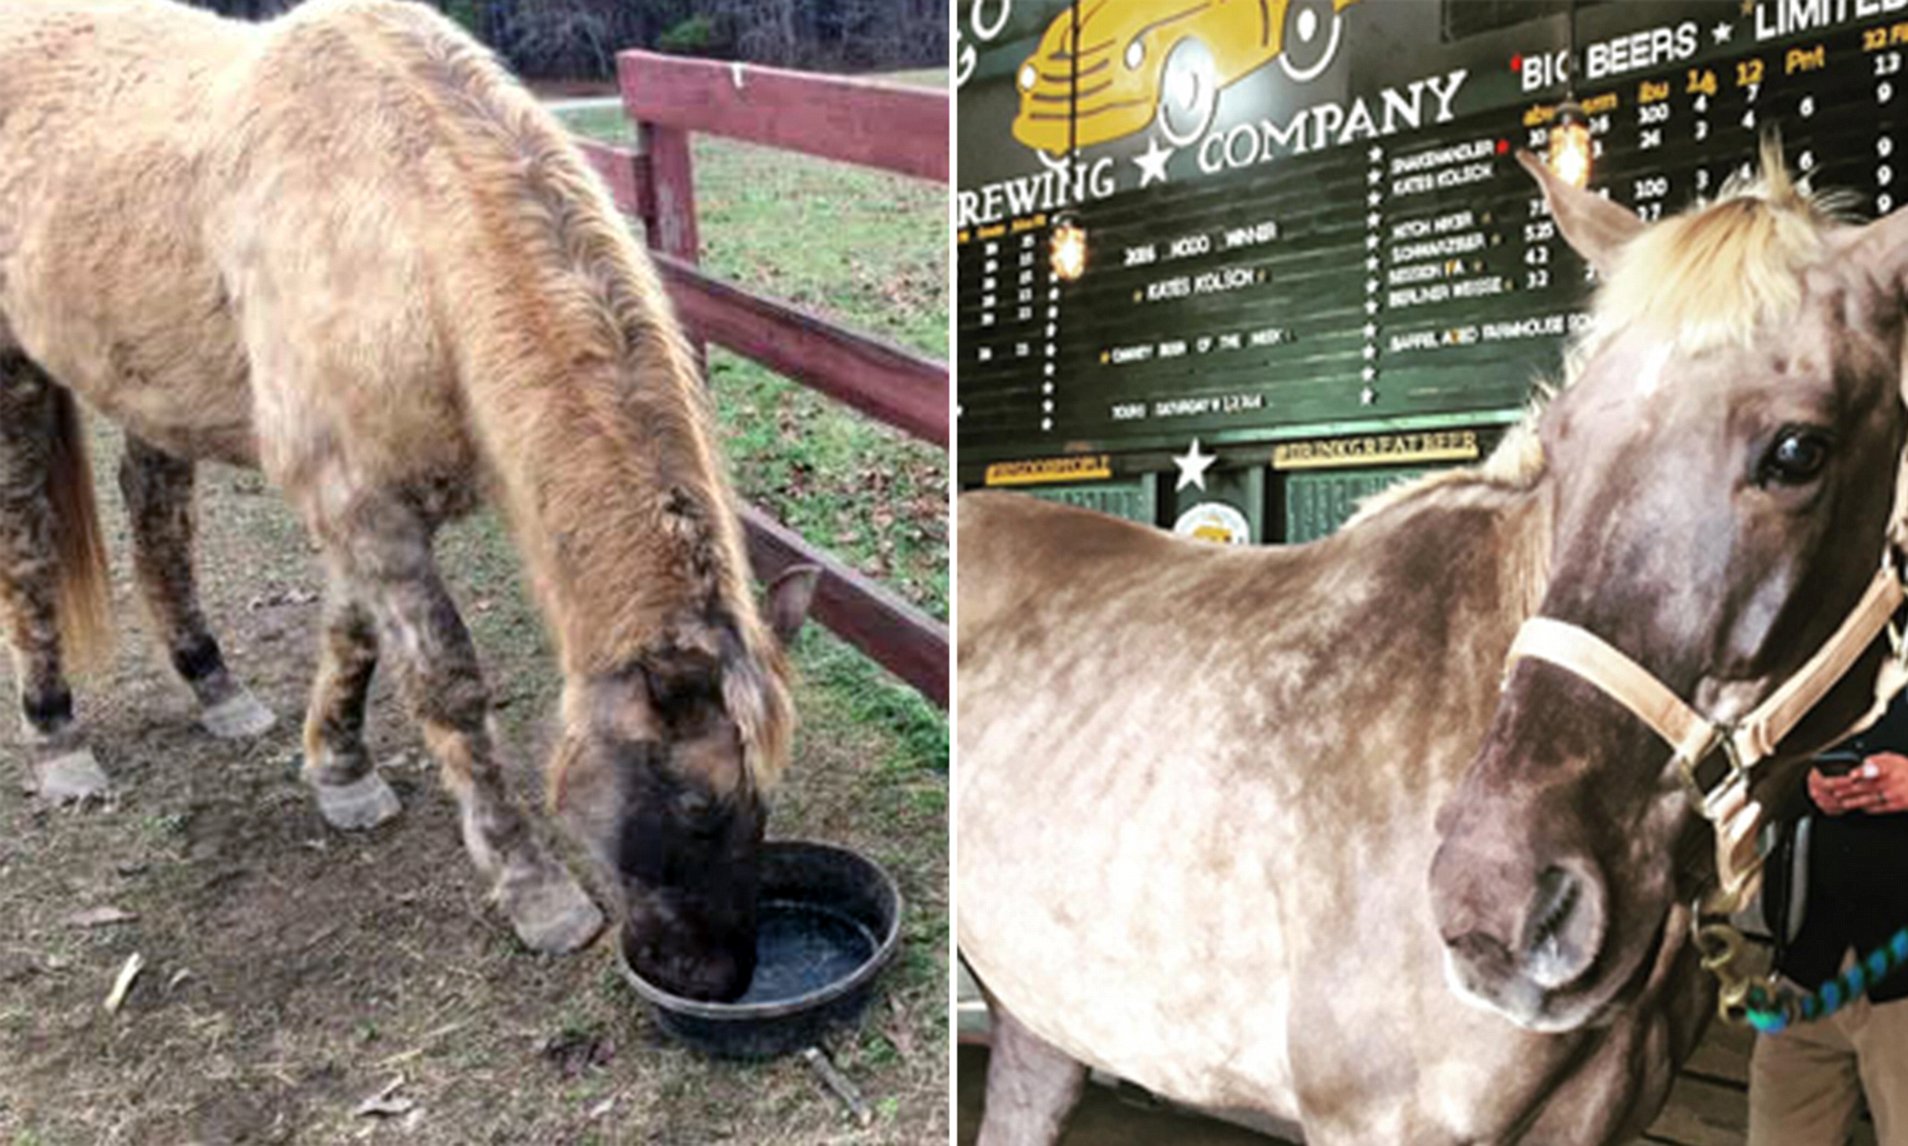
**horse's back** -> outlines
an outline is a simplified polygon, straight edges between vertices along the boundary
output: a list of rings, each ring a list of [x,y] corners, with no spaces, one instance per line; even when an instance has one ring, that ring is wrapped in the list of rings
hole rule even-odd
[[[1013,616],[1028,597],[1078,582],[1083,572],[1133,561],[1155,565],[1175,546],[1175,539],[1154,529],[1100,513],[1021,494],[984,490],[962,496],[956,507],[960,562],[958,626],[963,640]]]
[[[216,321],[227,300],[197,237],[203,213],[199,164],[224,125],[208,110],[210,97],[256,42],[257,29],[179,5],[128,0],[38,0],[12,6],[0,26],[0,236],[0,347],[24,349],[60,380],[129,426],[151,430],[150,440],[183,448],[187,441],[168,442],[168,410],[190,408],[196,423],[190,444],[212,454],[242,461],[249,438],[238,351],[228,327]]]
[[[0,82],[17,80],[37,61],[56,72],[99,69],[105,74],[140,69],[139,58],[157,53],[142,49],[127,55],[129,46],[168,50],[174,63],[221,54],[255,36],[254,26],[227,20],[207,11],[167,0],[34,0],[9,6],[5,21],[0,21],[0,53],[6,57],[10,69]]]
[[[287,479],[311,461],[299,449],[321,439],[352,438],[367,465],[462,475],[471,462],[456,406],[443,316],[455,303],[431,269],[452,262],[468,212],[457,202],[457,149],[433,114],[431,79],[404,48],[429,36],[468,41],[428,9],[384,0],[317,0],[263,26],[226,20],[178,4],[145,0],[50,0],[0,28],[1,231],[20,240],[0,257],[0,341],[17,343],[96,407],[141,436],[183,455],[265,463]]]
[[[146,0],[37,0],[10,6],[0,25],[0,145],[11,140],[13,152],[30,145],[37,169],[83,153],[95,138],[135,139],[181,135],[205,126],[205,119],[168,120],[202,104],[205,87],[259,39],[259,29],[181,4]]]

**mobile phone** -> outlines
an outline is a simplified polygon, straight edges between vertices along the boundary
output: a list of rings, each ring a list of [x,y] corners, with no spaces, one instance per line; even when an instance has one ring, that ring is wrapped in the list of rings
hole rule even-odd
[[[1817,756],[1815,762],[1816,770],[1825,776],[1834,777],[1846,775],[1862,763],[1864,758],[1861,753],[1847,750],[1838,750],[1823,753]]]

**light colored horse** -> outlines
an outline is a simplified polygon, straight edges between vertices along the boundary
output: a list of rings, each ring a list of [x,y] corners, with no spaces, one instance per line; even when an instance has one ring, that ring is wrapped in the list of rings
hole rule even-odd
[[[754,960],[755,863],[767,793],[786,757],[793,726],[782,648],[806,610],[812,572],[778,584],[765,622],[747,589],[748,568],[696,371],[653,269],[558,124],[460,30],[422,5],[374,0],[317,0],[266,26],[240,24],[157,0],[42,0],[11,6],[0,28],[0,608],[14,653],[24,718],[44,782],[84,793],[106,783],[74,715],[62,657],[98,635],[99,557],[74,394],[128,433],[122,481],[132,516],[137,574],[156,627],[216,733],[255,734],[270,718],[227,671],[195,600],[192,578],[192,465],[203,458],[259,468],[285,493],[322,549],[330,579],[320,665],[305,728],[305,775],[334,826],[366,829],[398,811],[363,746],[364,696],[381,649],[400,666],[406,700],[461,807],[464,842],[520,937],[538,950],[572,950],[597,933],[603,917],[506,795],[477,654],[432,561],[434,531],[490,495],[507,517],[560,654],[563,730],[549,767],[550,799],[615,877],[631,960],[656,983],[690,996],[730,997],[745,989]]]
[[[1380,499],[1336,536],[1302,547],[1229,550],[1025,498],[976,493],[960,503],[958,940],[997,1009],[982,1143],[1052,1143],[1090,1063],[1177,1100],[1301,1130],[1310,1144],[1609,1143],[1641,1133],[1702,1030],[1714,993],[1688,942],[1689,904],[1714,871],[1713,837],[1652,730],[1576,675],[1531,659],[1505,670],[1512,636],[1537,613],[1590,629],[1715,719],[1746,714],[1825,641],[1873,578],[1886,541],[1904,433],[1902,315],[1908,215],[1846,227],[1790,184],[1774,154],[1761,180],[1648,229],[1624,208],[1539,175],[1564,236],[1607,277],[1568,386],[1479,469],[1438,476]],[[1795,783],[1794,758],[1832,739],[1872,709],[1884,650],[1877,643],[1797,730],[1755,791],[1764,804]]]

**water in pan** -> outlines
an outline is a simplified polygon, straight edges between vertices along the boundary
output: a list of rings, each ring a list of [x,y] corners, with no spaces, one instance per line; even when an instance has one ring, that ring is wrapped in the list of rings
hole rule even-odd
[[[846,978],[872,956],[878,947],[878,940],[866,926],[850,916],[805,902],[768,900],[758,906],[758,964],[748,992],[736,1003],[742,1005],[784,1001]]]

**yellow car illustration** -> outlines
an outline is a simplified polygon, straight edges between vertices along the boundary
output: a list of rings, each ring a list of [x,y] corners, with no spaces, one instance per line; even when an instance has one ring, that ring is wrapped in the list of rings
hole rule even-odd
[[[1078,61],[1073,60],[1074,11],[1063,11],[1044,31],[1038,49],[1019,68],[1014,79],[1022,100],[1012,133],[1024,145],[1054,154],[1123,137],[1144,129],[1155,117],[1166,140],[1177,147],[1196,142],[1212,123],[1220,90],[1276,58],[1294,81],[1305,82],[1319,75],[1334,58],[1340,35],[1340,12],[1355,0],[1082,0],[1078,5]],[[1077,84],[1077,114],[1070,133],[1069,108]]]

